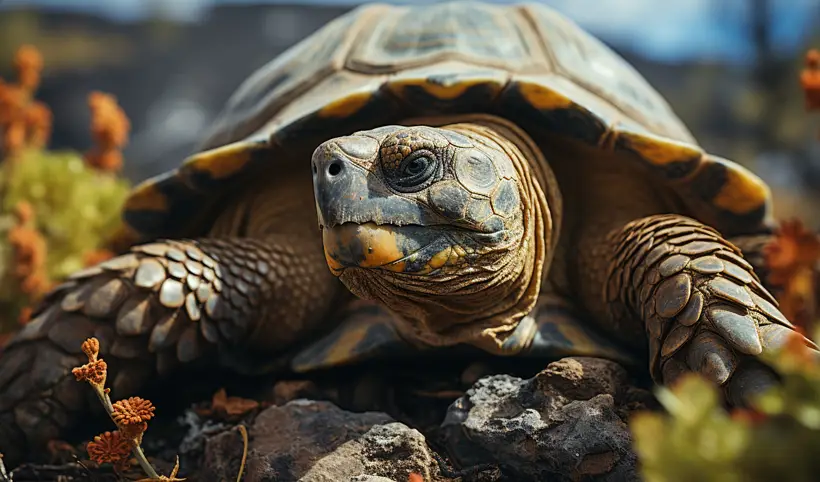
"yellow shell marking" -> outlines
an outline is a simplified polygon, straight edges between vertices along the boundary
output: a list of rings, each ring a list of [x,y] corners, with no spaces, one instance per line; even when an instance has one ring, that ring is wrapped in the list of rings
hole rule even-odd
[[[184,166],[188,167],[197,171],[207,173],[212,179],[219,179],[231,176],[242,169],[250,160],[254,152],[267,148],[259,144],[244,142],[238,142],[193,155],[184,161]]]
[[[351,327],[343,331],[323,357],[321,366],[336,366],[353,358],[351,354],[355,353],[355,349],[366,337],[368,333],[368,325],[358,323],[355,327]]]
[[[348,117],[354,114],[366,105],[372,97],[372,93],[368,92],[356,93],[328,103],[318,112],[318,116],[322,118],[343,118]]]
[[[474,86],[487,83],[486,81],[478,79],[464,80],[452,84],[444,85],[439,83],[431,82],[426,79],[420,78],[415,79],[410,79],[400,80],[393,83],[392,90],[399,91],[405,87],[414,86],[420,87],[428,94],[436,98],[444,100],[451,100],[463,95],[468,89]],[[493,85],[495,92],[500,90],[499,86]]]
[[[752,173],[737,165],[729,165],[726,174],[726,182],[711,202],[716,206],[736,214],[744,214],[753,211],[766,203],[770,196],[769,188],[764,182]]]
[[[692,146],[673,142],[661,142],[657,140],[640,135],[628,133],[623,133],[619,135],[626,141],[629,149],[641,156],[641,158],[657,166],[667,165],[676,162],[684,162],[700,158],[702,154],[700,150]]]
[[[552,90],[540,85],[528,82],[519,81],[518,86],[519,91],[524,98],[533,106],[541,110],[553,110],[570,108],[573,104],[570,99]]]
[[[160,192],[156,185],[149,181],[147,181],[134,188],[132,193],[125,202],[124,209],[128,211],[168,211],[168,200],[166,196]]]

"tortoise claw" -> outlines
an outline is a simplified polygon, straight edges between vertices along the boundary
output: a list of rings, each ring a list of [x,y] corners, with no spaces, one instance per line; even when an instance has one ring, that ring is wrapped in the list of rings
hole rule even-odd
[[[723,385],[733,374],[737,366],[737,359],[734,354],[726,345],[720,337],[713,332],[705,331],[699,334],[691,343],[687,351],[686,361],[690,369],[701,374],[719,385]]]

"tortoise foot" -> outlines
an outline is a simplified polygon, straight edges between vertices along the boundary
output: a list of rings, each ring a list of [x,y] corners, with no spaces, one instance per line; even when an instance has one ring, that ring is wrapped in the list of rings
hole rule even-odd
[[[777,302],[763,286],[750,263],[745,260],[738,248],[721,237],[717,231],[694,220],[676,215],[664,215],[642,219],[628,225],[621,237],[619,257],[608,287],[613,306],[620,302],[639,313],[644,322],[649,340],[650,368],[654,379],[660,383],[670,383],[686,370],[698,372],[726,389],[729,403],[741,403],[751,395],[774,383],[774,374],[757,359],[758,355],[780,348],[792,334],[802,337],[777,307]],[[816,352],[817,346],[803,336],[804,343]]]

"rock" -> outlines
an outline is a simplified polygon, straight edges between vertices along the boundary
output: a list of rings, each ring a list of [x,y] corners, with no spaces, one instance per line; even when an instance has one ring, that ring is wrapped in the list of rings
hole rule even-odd
[[[282,406],[270,407],[260,413],[249,430],[250,443],[244,481],[248,482],[277,481],[331,482],[361,480],[406,482],[411,471],[424,475],[426,481],[441,481],[436,462],[421,433],[391,419],[388,415],[377,412],[354,413],[345,411],[328,402],[294,400]],[[238,431],[230,430],[209,438],[206,443],[203,480],[235,480],[242,452],[242,441]]]
[[[362,480],[361,476],[375,476],[380,478],[374,479],[364,479],[374,482],[383,478],[400,482],[406,482],[412,472],[420,473],[425,481],[442,480],[438,474],[438,466],[421,433],[401,423],[395,422],[384,425],[376,425],[361,437],[348,441],[333,452],[315,463],[313,467],[299,480],[306,482],[319,482],[345,480]]]
[[[506,375],[496,375],[480,379],[466,394],[451,405],[442,425],[442,434],[452,456],[464,467],[488,463],[498,463],[506,477],[523,481],[574,481],[578,480],[619,481],[638,480],[636,455],[632,452],[630,435],[626,423],[619,415],[619,404],[624,403],[628,385],[627,373],[618,364],[602,359],[577,357],[558,360],[531,379],[525,380]]]

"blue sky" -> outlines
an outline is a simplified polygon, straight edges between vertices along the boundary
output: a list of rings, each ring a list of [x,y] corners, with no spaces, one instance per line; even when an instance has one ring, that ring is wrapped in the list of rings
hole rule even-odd
[[[567,15],[592,32],[613,44],[628,47],[656,60],[673,61],[688,59],[704,59],[744,62],[753,56],[747,26],[749,0],[540,0]],[[195,20],[214,4],[285,3],[352,5],[362,2],[346,0],[258,0],[253,2],[246,0],[0,0],[0,9],[31,5],[55,9],[67,9],[91,12],[125,21],[143,18],[154,9],[159,9],[166,15],[181,20]],[[820,0],[772,0],[772,23],[775,46],[778,51],[790,56],[803,47],[807,35],[820,24]],[[435,3],[435,0],[387,0],[391,3]],[[511,3],[503,0],[493,0],[499,3]]]

